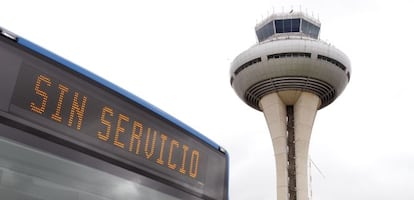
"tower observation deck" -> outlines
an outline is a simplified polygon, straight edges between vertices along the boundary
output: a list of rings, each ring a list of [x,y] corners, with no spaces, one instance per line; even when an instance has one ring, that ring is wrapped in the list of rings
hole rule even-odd
[[[316,111],[332,103],[343,91],[350,80],[351,72],[350,62],[347,56],[341,51],[329,44],[320,40],[319,35],[321,24],[318,20],[311,17],[302,12],[292,12],[273,14],[255,26],[258,43],[237,56],[231,64],[230,73],[230,82],[237,95],[249,106],[264,113],[271,136],[273,144],[276,161],[277,189],[277,200],[308,200],[308,152],[311,133]]]

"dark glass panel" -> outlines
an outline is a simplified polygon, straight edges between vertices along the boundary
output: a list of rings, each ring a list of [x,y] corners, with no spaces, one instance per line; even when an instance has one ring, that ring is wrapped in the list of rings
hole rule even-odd
[[[301,29],[304,34],[308,35],[313,38],[318,38],[320,28],[317,26],[307,21],[302,19],[302,29]]]
[[[284,29],[284,33],[291,32],[292,32],[292,20],[290,19],[287,19],[283,20]]]
[[[300,24],[300,19],[298,18],[296,19],[292,19],[292,32],[299,32]]]
[[[256,34],[258,38],[259,41],[262,41],[268,38],[274,34],[274,31],[273,22],[271,22],[267,24],[256,32]]]
[[[283,20],[277,20],[275,21],[276,33],[283,33],[284,32],[283,25]]]
[[[309,22],[305,21],[307,20],[302,19],[302,26],[301,31],[306,34],[309,34],[309,24],[310,26]]]
[[[311,26],[313,26],[312,29],[311,33],[311,37],[316,38],[318,38],[320,28],[314,25]]]
[[[259,30],[256,31],[256,34],[259,41],[263,41],[264,37],[262,32],[260,28]]]

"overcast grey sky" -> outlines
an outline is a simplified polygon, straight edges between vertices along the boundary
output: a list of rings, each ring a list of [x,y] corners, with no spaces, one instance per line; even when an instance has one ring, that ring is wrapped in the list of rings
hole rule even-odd
[[[86,1],[80,0],[62,1],[30,0],[1,1],[0,25],[35,43],[40,45],[115,83],[176,117],[226,148],[230,154],[230,200],[248,200],[255,199],[276,200],[274,159],[270,138],[263,114],[245,105],[235,94],[230,86],[229,67],[234,57],[256,43],[254,28],[256,23],[273,11],[290,10],[292,6],[319,17],[322,24],[321,38],[331,43],[348,55],[352,64],[351,80],[344,92],[334,103],[318,112],[315,122],[311,142],[310,156],[322,174],[312,164],[312,192],[314,200],[364,200],[368,199],[385,200],[395,199],[404,200],[414,200],[414,162],[413,127],[414,99],[413,90],[414,4],[411,0],[372,0],[316,0],[290,1],[284,0],[224,1],[220,0],[198,1],[170,0],[136,1]]]

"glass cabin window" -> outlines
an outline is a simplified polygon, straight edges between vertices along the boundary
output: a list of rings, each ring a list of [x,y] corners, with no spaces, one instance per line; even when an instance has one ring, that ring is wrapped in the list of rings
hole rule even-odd
[[[300,30],[300,19],[298,18],[294,19],[291,19],[275,20],[276,33],[284,33],[295,32],[299,32]]]
[[[275,20],[276,33],[283,33],[284,31],[283,20]]]
[[[268,38],[274,34],[274,30],[273,23],[271,22],[267,24],[256,32],[257,36],[259,41],[262,41]]]
[[[318,38],[320,28],[317,26],[303,19],[302,20],[302,31],[303,33],[308,35],[313,38]]]
[[[292,19],[292,32],[299,32],[300,30],[300,19]]]
[[[285,19],[287,20],[283,20],[283,27],[284,25],[283,29],[284,28],[283,32],[285,33],[292,32],[292,23],[291,19]]]

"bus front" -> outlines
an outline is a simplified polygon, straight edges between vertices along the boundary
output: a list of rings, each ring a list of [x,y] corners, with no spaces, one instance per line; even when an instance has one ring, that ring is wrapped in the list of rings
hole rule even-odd
[[[0,199],[60,200],[115,200],[119,199],[166,200],[182,199],[197,200],[228,200],[228,156],[222,148],[193,129],[148,103],[111,83],[64,59],[36,45],[1,28],[0,46]]]

